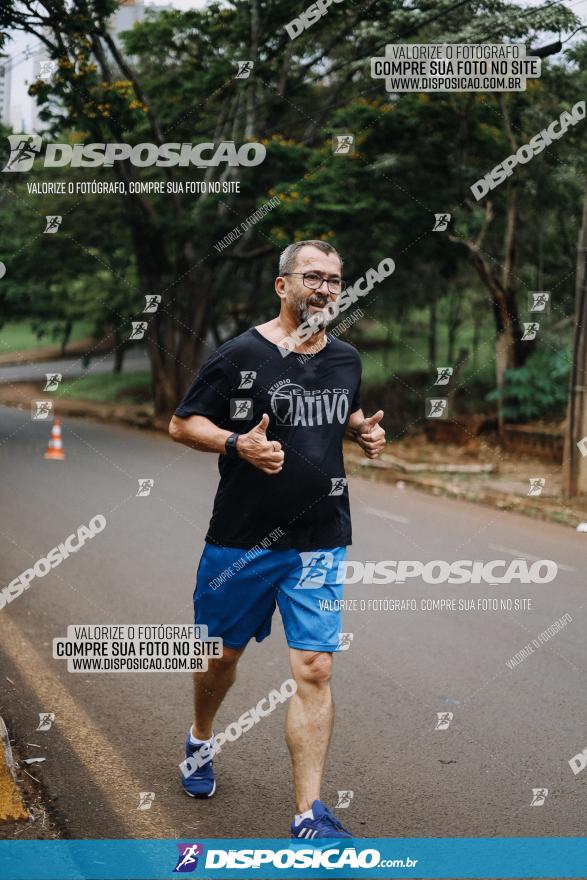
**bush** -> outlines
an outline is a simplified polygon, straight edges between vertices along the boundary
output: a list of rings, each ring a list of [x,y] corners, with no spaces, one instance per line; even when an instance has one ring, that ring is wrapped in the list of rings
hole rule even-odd
[[[542,347],[530,356],[523,367],[507,370],[505,376],[504,405],[504,418],[510,422],[527,421],[548,417],[555,418],[564,418],[568,394],[568,385],[571,362],[571,346],[556,350],[549,342],[546,347]],[[487,394],[487,400],[496,400],[498,397],[497,388]]]

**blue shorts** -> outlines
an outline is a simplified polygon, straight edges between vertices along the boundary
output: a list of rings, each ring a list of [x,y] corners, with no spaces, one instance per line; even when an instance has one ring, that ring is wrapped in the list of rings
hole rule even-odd
[[[194,594],[195,625],[207,625],[209,637],[221,637],[225,645],[235,649],[244,647],[253,636],[259,643],[270,634],[272,617],[277,604],[280,610],[288,645],[292,648],[314,651],[335,651],[339,649],[342,614],[340,607],[345,573],[346,547],[310,551],[257,549],[248,551],[241,548],[219,547],[206,542],[198,569]]]

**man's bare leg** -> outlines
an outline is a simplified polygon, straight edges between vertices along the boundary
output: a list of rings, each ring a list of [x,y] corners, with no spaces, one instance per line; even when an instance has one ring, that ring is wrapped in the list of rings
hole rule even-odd
[[[320,787],[333,725],[333,702],[330,687],[332,664],[332,654],[327,652],[316,652],[290,649],[290,664],[298,689],[290,700],[286,720],[286,739],[292,762],[296,809],[298,814],[309,810],[314,800],[320,799]]]
[[[222,658],[209,659],[207,671],[202,673],[194,673],[194,694],[195,720],[191,729],[192,734],[196,739],[209,740],[212,735],[212,726],[214,718],[226,694],[236,678],[236,672],[238,661],[245,648],[233,649],[225,646]]]

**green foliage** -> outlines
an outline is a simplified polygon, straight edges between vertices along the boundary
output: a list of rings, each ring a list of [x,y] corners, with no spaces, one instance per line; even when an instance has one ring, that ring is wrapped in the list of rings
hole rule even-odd
[[[527,361],[523,367],[506,371],[506,377],[504,415],[507,420],[513,422],[527,421],[545,418],[560,418],[564,416],[568,392],[568,386],[571,358],[571,347],[555,348],[551,342],[543,342],[543,347],[539,348]],[[497,400],[497,393],[495,390],[486,395],[488,400]]]

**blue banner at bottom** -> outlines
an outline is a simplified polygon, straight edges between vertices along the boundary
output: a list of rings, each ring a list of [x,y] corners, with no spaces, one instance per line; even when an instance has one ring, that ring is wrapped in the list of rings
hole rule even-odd
[[[587,877],[587,838],[514,838],[368,838],[329,842],[279,839],[111,840],[0,841],[0,877],[4,880],[161,880],[187,875],[200,879],[248,877],[267,878],[305,878],[330,877],[343,878],[452,878],[583,878]]]

